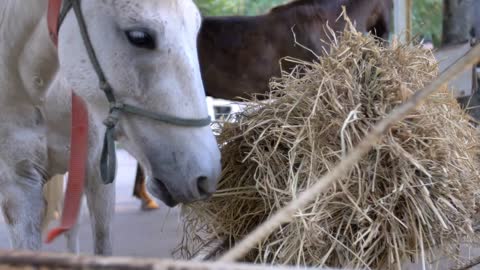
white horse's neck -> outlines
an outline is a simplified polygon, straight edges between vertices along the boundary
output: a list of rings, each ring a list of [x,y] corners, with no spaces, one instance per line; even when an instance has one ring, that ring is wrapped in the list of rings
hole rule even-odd
[[[29,102],[35,104],[40,104],[45,95],[46,90],[57,69],[58,61],[56,54],[56,50],[49,38],[46,20],[47,0],[2,0],[0,4],[0,44],[0,67],[2,70],[0,73],[0,104],[5,105],[2,101],[7,101],[11,104],[12,98],[19,103]]]

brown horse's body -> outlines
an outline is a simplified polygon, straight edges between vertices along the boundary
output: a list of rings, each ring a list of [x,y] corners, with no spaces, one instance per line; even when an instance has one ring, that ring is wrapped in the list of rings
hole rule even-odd
[[[208,96],[231,100],[248,97],[254,94],[263,94],[269,91],[268,85],[270,78],[280,76],[280,59],[287,56],[308,61],[315,60],[316,55],[321,55],[327,44],[323,41],[328,40],[326,27],[327,23],[335,31],[342,31],[346,24],[342,19],[337,20],[342,12],[342,6],[346,7],[347,14],[356,26],[357,30],[364,32],[370,31],[383,39],[388,39],[393,4],[391,0],[298,0],[274,8],[267,14],[256,16],[205,17],[198,38],[198,48],[203,82]],[[151,200],[145,191],[143,174],[139,168],[137,174],[134,195],[141,199],[145,208],[149,209],[148,204]],[[294,33],[297,42],[309,50],[295,44]],[[285,70],[293,66],[283,66]]]
[[[318,55],[322,55],[323,49],[328,45],[322,41],[328,39],[325,26],[327,22],[334,31],[342,31],[346,23],[343,19],[337,20],[342,11],[342,5],[346,6],[347,14],[356,25],[358,30],[364,32],[372,31],[382,38],[388,38],[392,0],[302,0],[293,2],[275,8],[265,15],[255,16],[211,17],[204,18],[198,39],[198,47],[202,76],[207,95],[217,98],[228,99],[235,99],[239,97],[246,97],[256,93],[264,93],[269,90],[268,83],[270,78],[280,76],[280,59],[286,56],[304,60],[311,61],[315,59],[315,54],[295,44],[294,33],[298,43],[308,48]],[[283,68],[290,68],[283,65]]]

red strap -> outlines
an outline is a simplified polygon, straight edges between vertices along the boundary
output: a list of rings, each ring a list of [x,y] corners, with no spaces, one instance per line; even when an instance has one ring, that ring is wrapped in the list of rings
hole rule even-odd
[[[49,34],[56,47],[58,43],[58,30],[59,18],[61,10],[62,0],[49,0],[47,18]]]
[[[60,226],[50,231],[46,240],[46,243],[50,243],[57,237],[70,229],[76,224],[80,209],[81,200],[83,193],[84,183],[86,171],[86,163],[88,152],[88,130],[89,126],[88,121],[88,111],[84,101],[72,91],[72,112],[71,135],[70,161],[69,168],[69,173],[67,187],[65,195],[64,205],[61,222]]]
[[[50,231],[45,242],[50,243],[57,237],[70,229],[76,224],[80,209],[81,200],[83,192],[86,170],[86,166],[88,146],[88,110],[83,100],[72,91],[72,117],[71,130],[70,153],[69,175],[67,185],[61,222],[60,226]],[[47,18],[49,34],[55,46],[58,46],[58,38],[59,18],[62,4],[62,0],[49,0]]]

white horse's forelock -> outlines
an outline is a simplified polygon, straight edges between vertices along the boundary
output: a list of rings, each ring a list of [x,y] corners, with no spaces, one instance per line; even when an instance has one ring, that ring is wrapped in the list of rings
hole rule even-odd
[[[7,170],[0,177],[0,204],[7,219],[14,248],[39,249],[41,241],[42,217],[45,211],[41,187],[44,179],[35,179],[45,175],[52,176],[66,172],[69,153],[70,123],[70,90],[74,90],[86,101],[89,112],[89,156],[85,191],[94,232],[95,254],[112,254],[110,224],[113,213],[114,195],[113,185],[103,185],[99,173],[99,162],[105,128],[102,122],[107,115],[108,105],[86,52],[84,42],[79,32],[77,20],[71,10],[61,27],[58,54],[49,38],[46,21],[47,0],[2,0],[0,6],[0,69],[0,114],[3,120],[0,124],[0,169]],[[184,118],[204,118],[207,113],[196,48],[196,36],[200,23],[200,15],[192,0],[82,0],[82,5],[89,34],[99,61],[117,99],[153,112]],[[210,128],[179,127],[123,113],[116,128],[116,138],[141,162],[150,178],[149,187],[152,193],[170,205],[204,198],[214,191],[220,172],[220,157],[216,141]],[[139,47],[127,38],[127,32],[144,30],[154,38],[156,47],[148,49]],[[79,248],[74,240],[68,244],[72,252]],[[20,173],[14,168],[27,168],[27,173]],[[32,160],[31,156],[41,156],[41,160]],[[77,233],[75,227],[71,234]]]

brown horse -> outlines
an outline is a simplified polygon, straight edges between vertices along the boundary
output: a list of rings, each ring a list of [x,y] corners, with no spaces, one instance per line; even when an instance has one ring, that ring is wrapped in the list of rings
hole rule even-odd
[[[383,38],[388,38],[392,0],[300,0],[274,8],[267,14],[258,16],[210,17],[204,19],[198,39],[198,46],[202,76],[207,95],[217,98],[228,99],[234,99],[240,97],[247,97],[254,94],[267,92],[270,78],[280,76],[279,60],[286,56],[309,61],[315,60],[315,55],[321,55],[327,44],[321,40],[328,40],[325,27],[326,23],[335,31],[342,31],[345,25],[345,20],[337,20],[342,11],[342,4],[346,7],[347,13],[359,31],[365,32],[370,31]],[[313,53],[295,44],[294,33],[298,43],[310,49]]]
[[[328,39],[325,27],[327,23],[335,31],[341,31],[345,26],[345,20],[337,20],[342,12],[342,6],[345,6],[347,14],[356,26],[357,30],[364,32],[372,32],[377,36],[384,39],[388,38],[393,5],[392,0],[298,0],[274,8],[264,15],[251,16],[211,17],[204,18],[198,38],[198,47],[202,77],[207,94],[212,97],[232,100],[265,93],[269,90],[268,85],[270,78],[280,76],[280,59],[287,56],[308,61],[315,60],[316,55],[321,55],[328,45],[323,41]],[[144,209],[151,209],[157,207],[145,191],[143,171],[138,167],[134,191],[134,195],[142,200]],[[284,70],[294,67],[283,65]]]

